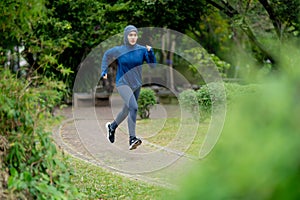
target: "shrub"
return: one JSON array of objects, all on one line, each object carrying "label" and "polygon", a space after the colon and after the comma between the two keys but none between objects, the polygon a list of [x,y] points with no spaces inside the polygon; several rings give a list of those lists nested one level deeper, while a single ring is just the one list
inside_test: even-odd
[{"label": "shrub", "polygon": [[225,96],[224,95],[221,89],[222,85],[218,83],[210,83],[210,84],[202,86],[201,88],[195,91],[190,89],[183,91],[179,96],[179,101],[181,106],[188,111],[194,114],[195,117],[198,117],[200,114],[200,119],[204,119],[208,117],[209,116],[211,111],[212,105],[217,106],[224,101]]},{"label": "shrub", "polygon": [[[23,80],[18,79],[8,71],[4,70],[0,72],[1,79],[0,80],[0,139],[0,154],[2,171],[0,175],[8,177],[0,183],[5,192],[0,195],[0,198],[23,199],[75,199],[76,195],[79,195],[77,191],[69,182],[71,172],[63,161],[64,157],[59,159],[57,149],[51,138],[51,133],[45,131],[45,123],[49,121],[50,112],[54,105],[58,104],[61,96],[60,88],[63,85],[54,81],[42,81],[36,84]],[[42,83],[48,82],[47,85]]]},{"label": "shrub", "polygon": [[208,112],[212,111],[211,110],[212,105],[217,106],[224,102],[226,97],[225,96],[224,86],[220,83],[210,83],[208,84],[203,86],[199,89],[197,90],[197,94],[198,100],[201,110]]},{"label": "shrub", "polygon": [[156,104],[156,98],[155,93],[152,89],[146,88],[142,88],[140,92],[139,98],[138,101],[138,112],[139,116],[143,119],[149,118],[150,114],[150,110],[152,106]]},{"label": "shrub", "polygon": [[179,98],[179,102],[181,106],[182,106],[190,112],[193,112],[198,111],[198,105],[199,107],[198,101],[197,92],[191,89],[187,89],[180,93]]},{"label": "shrub", "polygon": [[200,113],[200,119],[204,119],[210,116],[212,106],[215,106],[215,108],[224,103],[228,105],[235,101],[240,97],[253,93],[258,91],[259,86],[255,84],[244,85],[240,85],[235,83],[225,83],[224,86],[225,91],[223,91],[223,85],[220,83],[210,83],[203,86],[199,89],[195,91],[190,89],[183,91],[179,96],[179,101],[182,107],[188,111],[193,113],[196,118]]}]

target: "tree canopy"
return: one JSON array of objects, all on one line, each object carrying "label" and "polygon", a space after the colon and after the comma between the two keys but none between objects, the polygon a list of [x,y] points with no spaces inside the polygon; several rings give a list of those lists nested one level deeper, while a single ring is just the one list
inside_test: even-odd
[{"label": "tree canopy", "polygon": [[6,0],[0,2],[2,11],[1,22],[1,66],[10,64],[10,67],[18,62],[8,62],[7,52],[19,54],[15,47],[24,47],[24,50],[20,52],[28,64],[26,69],[28,78],[34,72],[48,76],[54,76],[71,84],[76,74],[80,63],[95,46],[109,37],[122,31],[127,24],[133,24],[139,27],[166,27],[187,34],[199,42],[208,52],[213,53],[236,66],[236,60],[230,56],[232,46],[234,46],[255,56],[257,62],[261,63],[270,62],[276,70],[276,53],[282,44],[291,39],[299,39],[299,20],[300,2],[296,0],[277,0],[273,1],[263,0],[194,0],[190,1],[158,0],[127,1],[121,0],[110,1],[100,0],[55,0],[21,0],[13,2]]}]

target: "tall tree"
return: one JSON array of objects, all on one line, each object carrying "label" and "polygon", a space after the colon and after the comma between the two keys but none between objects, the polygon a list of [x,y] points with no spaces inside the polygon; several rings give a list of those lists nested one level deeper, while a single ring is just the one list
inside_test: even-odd
[{"label": "tall tree", "polygon": [[[273,1],[263,0],[223,0],[219,1],[211,0],[206,0],[208,4],[212,5],[223,13],[230,19],[232,24],[239,28],[247,37],[251,42],[253,47],[259,51],[261,61],[269,60],[275,64],[276,58],[274,51],[274,44],[269,44],[267,38],[276,38],[277,48],[280,48],[280,43],[295,36],[299,38],[299,20],[300,2],[297,0],[287,1],[289,0],[277,0]],[[272,43],[274,43],[273,39]]]},{"label": "tall tree", "polygon": [[[1,51],[1,55],[2,59],[0,64],[3,66],[7,60],[6,56],[9,51],[12,56],[15,51],[15,47],[17,48],[23,43],[25,39],[32,39],[25,37],[31,32],[33,32],[34,27],[37,21],[41,20],[45,15],[44,13],[45,9],[43,0],[33,0],[23,1],[25,0],[13,1],[4,0],[0,2],[1,15],[0,20],[0,31],[1,39],[0,43]],[[15,64],[11,60],[11,65]]]},{"label": "tall tree", "polygon": [[37,72],[44,75],[53,76],[53,73],[64,76],[71,71],[57,61],[58,54],[59,56],[69,44],[68,36],[63,33],[70,28],[69,22],[61,21],[51,18],[51,10],[46,8],[46,4],[45,0],[20,0],[16,1],[2,0],[0,4],[3,14],[0,19],[1,25],[1,37],[2,39],[0,43],[2,52],[1,55],[3,59],[1,65],[4,66],[7,60],[7,53],[13,54],[17,50],[18,55],[20,47],[24,48],[22,54],[29,66],[23,70],[27,70],[27,78],[30,79],[32,75]]}]

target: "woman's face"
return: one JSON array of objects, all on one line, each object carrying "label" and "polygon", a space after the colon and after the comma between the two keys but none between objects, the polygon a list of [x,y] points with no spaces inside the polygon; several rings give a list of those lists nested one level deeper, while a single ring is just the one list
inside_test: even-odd
[{"label": "woman's face", "polygon": [[130,45],[135,45],[137,41],[138,37],[136,32],[134,31],[133,31],[129,33],[127,37],[128,37],[128,41]]}]

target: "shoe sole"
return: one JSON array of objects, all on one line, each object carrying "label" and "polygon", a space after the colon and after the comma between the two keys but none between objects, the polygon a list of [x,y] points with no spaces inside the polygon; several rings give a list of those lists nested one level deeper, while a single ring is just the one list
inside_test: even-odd
[{"label": "shoe sole", "polygon": [[105,126],[107,131],[107,138],[110,143],[114,143],[110,141],[109,137],[110,133],[109,135],[109,129],[108,125],[110,125],[110,123],[108,121]]},{"label": "shoe sole", "polygon": [[129,150],[133,150],[137,148],[138,146],[142,144],[142,141],[141,140],[137,140],[136,142],[131,145],[130,144]]}]

